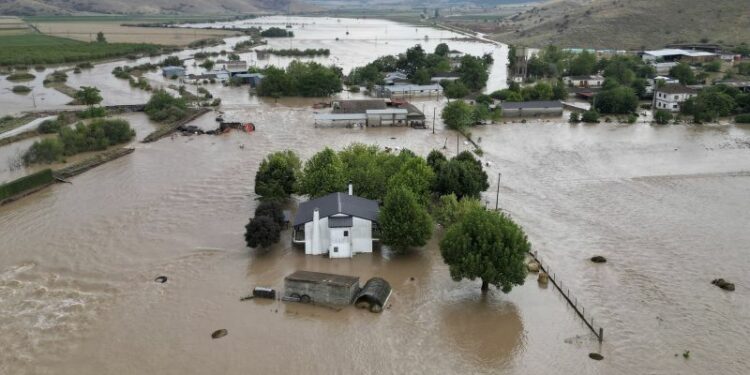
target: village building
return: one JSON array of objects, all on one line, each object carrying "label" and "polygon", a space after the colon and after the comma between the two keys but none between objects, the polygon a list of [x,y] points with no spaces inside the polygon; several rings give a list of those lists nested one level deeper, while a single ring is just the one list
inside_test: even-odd
[{"label": "village building", "polygon": [[264,78],[263,74],[257,73],[240,73],[233,76],[233,78],[238,80],[244,84],[249,84],[253,88],[257,88],[260,84]]},{"label": "village building", "polygon": [[701,63],[715,60],[719,56],[715,53],[697,50],[677,49],[663,49],[657,50],[644,51],[642,55],[642,60],[649,63],[668,62],[672,62]]},{"label": "village building", "polygon": [[421,85],[411,84],[400,84],[402,85],[382,86],[376,86],[375,92],[378,97],[385,98],[402,97],[426,96],[430,97],[433,95],[437,96],[441,95],[443,91],[443,87],[438,84]]},{"label": "village building", "polygon": [[449,72],[445,73],[437,73],[431,77],[431,82],[435,83],[439,83],[443,81],[454,81],[460,79],[460,75],[457,73],[452,73]]},{"label": "village building", "polygon": [[378,241],[374,235],[377,231],[377,224],[379,209],[378,202],[353,195],[353,188],[350,183],[348,193],[335,192],[300,204],[295,217],[293,227],[293,244],[304,245],[306,255],[318,255],[327,254],[332,258],[349,258],[358,253],[370,253],[373,249],[373,241]]},{"label": "village building", "polygon": [[229,73],[230,77],[232,77],[238,74],[247,73],[248,71],[248,65],[246,61],[236,60],[238,61],[232,61],[220,60],[216,62],[217,65],[221,65],[221,69]]},{"label": "village building", "polygon": [[409,83],[409,80],[406,74],[401,72],[389,72],[385,74],[384,81],[385,85],[393,85],[398,84]]},{"label": "village building", "polygon": [[504,117],[518,117],[541,116],[561,116],[563,112],[563,105],[561,101],[529,101],[525,102],[501,102],[502,113]]},{"label": "village building", "polygon": [[185,69],[184,67],[176,66],[166,66],[162,68],[162,75],[167,78],[181,78],[185,76]]},{"label": "village building", "polygon": [[680,84],[666,84],[661,87],[654,88],[653,103],[653,108],[656,110],[666,110],[672,112],[680,112],[680,106],[683,102],[692,97],[697,95],[697,90]]},{"label": "village building", "polygon": [[603,84],[605,78],[597,74],[592,76],[569,76],[563,77],[563,81],[570,87],[585,88],[600,88]]},{"label": "village building", "polygon": [[363,100],[338,100],[331,103],[332,112],[328,113],[316,113],[314,116],[315,122],[315,126],[327,124],[335,125],[337,124],[367,126],[384,126],[388,125],[393,126],[408,126],[424,128],[425,124],[425,116],[421,111],[411,104],[404,101],[385,99],[367,99]]}]

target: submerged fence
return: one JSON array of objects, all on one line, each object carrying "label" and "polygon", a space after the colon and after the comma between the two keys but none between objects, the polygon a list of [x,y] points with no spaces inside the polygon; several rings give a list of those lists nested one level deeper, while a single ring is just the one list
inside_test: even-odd
[{"label": "submerged fence", "polygon": [[577,299],[577,298],[571,295],[569,288],[564,288],[563,283],[551,269],[549,265],[542,262],[541,258],[536,251],[529,253],[540,266],[541,271],[543,271],[547,273],[551,282],[567,301],[577,314],[594,334],[600,343],[603,341],[604,329],[600,326],[595,326],[594,322],[594,318],[590,313],[587,317],[585,310],[585,308]]}]

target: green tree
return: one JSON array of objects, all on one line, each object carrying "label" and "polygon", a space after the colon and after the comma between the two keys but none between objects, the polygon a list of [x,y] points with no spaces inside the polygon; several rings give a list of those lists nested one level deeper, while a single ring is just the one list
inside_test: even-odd
[{"label": "green tree", "polygon": [[420,203],[424,206],[428,205],[432,187],[435,177],[435,173],[425,160],[420,157],[414,157],[404,163],[399,171],[390,178],[388,183],[389,189],[399,186],[405,187],[414,193]]},{"label": "green tree", "polygon": [[27,165],[42,163],[52,163],[58,161],[63,156],[64,148],[63,144],[58,139],[52,138],[47,138],[34,142],[27,151],[23,154],[23,162]]},{"label": "green tree", "polygon": [[257,206],[255,210],[255,218],[264,216],[272,219],[276,223],[281,227],[284,223],[284,219],[283,208],[279,202],[275,201],[264,201]]},{"label": "green tree", "polygon": [[82,104],[90,106],[93,106],[100,103],[103,99],[98,88],[94,87],[85,86],[81,86],[79,90],[75,92],[74,97]]},{"label": "green tree", "polygon": [[719,72],[721,69],[721,61],[716,60],[718,61],[713,61],[705,63],[703,67],[706,72]]},{"label": "green tree", "polygon": [[285,150],[272,153],[268,155],[261,163],[255,177],[255,192],[259,195],[261,200],[269,200],[284,201],[288,199],[290,195],[296,192],[297,184],[297,180],[300,174],[301,162],[296,153],[290,150]]},{"label": "green tree", "polygon": [[553,87],[553,93],[552,98],[556,100],[564,100],[568,98],[568,92],[566,87],[562,80],[561,79],[557,81],[557,82]]},{"label": "green tree", "polygon": [[281,229],[279,225],[272,218],[265,216],[261,216],[252,218],[246,226],[245,238],[247,246],[253,248],[259,247],[264,248],[269,246],[279,241]]},{"label": "green tree", "polygon": [[424,68],[421,68],[416,71],[411,80],[414,84],[423,85],[429,84],[431,81],[431,75],[428,69]]},{"label": "green tree", "polygon": [[445,96],[451,99],[456,99],[465,97],[469,93],[469,89],[459,80],[449,81],[444,79],[441,83],[444,89]]},{"label": "green tree", "polygon": [[150,119],[157,122],[173,122],[183,118],[187,115],[187,105],[184,99],[172,96],[171,94],[162,89],[154,91],[151,97],[147,103],[144,110]]},{"label": "green tree", "polygon": [[695,122],[698,123],[710,122],[715,120],[719,117],[729,116],[734,111],[736,103],[733,97],[718,86],[714,86],[700,91],[697,96],[688,99],[681,105],[680,110],[683,114],[692,115]]},{"label": "green tree", "polygon": [[680,83],[686,85],[691,85],[696,83],[695,75],[691,67],[686,63],[679,63],[679,64],[671,68],[669,72],[670,76],[679,80]]},{"label": "green tree", "polygon": [[[378,146],[356,143],[348,146],[339,152],[339,156],[344,166],[344,173],[346,180],[353,184],[354,193],[358,196],[370,199],[383,201],[388,188],[387,180],[391,175],[390,167],[391,160],[397,159],[397,156],[385,153],[380,150]],[[397,167],[393,165],[393,170]]]},{"label": "green tree", "polygon": [[446,105],[441,113],[441,117],[448,128],[456,130],[464,129],[473,124],[473,110],[472,106],[460,100],[456,100]]},{"label": "green tree", "polygon": [[437,174],[441,167],[448,161],[444,154],[437,150],[433,149],[428,155],[426,160],[428,165],[432,168],[435,173]]},{"label": "green tree", "polygon": [[471,91],[477,91],[481,89],[485,86],[489,76],[487,72],[486,66],[481,58],[469,55],[464,55],[461,59],[461,63],[458,69],[460,75],[460,79]]},{"label": "green tree", "polygon": [[199,66],[202,67],[207,70],[211,70],[215,66],[215,62],[214,61],[210,59],[206,59],[206,60],[202,62]]},{"label": "green tree", "polygon": [[654,114],[654,119],[657,124],[663,125],[667,124],[672,120],[672,116],[670,112],[663,110],[659,109],[661,110],[657,110]]},{"label": "green tree", "polygon": [[441,253],[445,262],[449,266],[450,274],[453,280],[458,281],[464,278],[472,280],[478,278],[482,280],[482,292],[487,291],[491,283],[506,293],[511,292],[513,285],[523,285],[526,275],[525,256],[530,250],[531,246],[521,228],[506,215],[480,209],[472,209],[462,220],[448,228],[444,238],[440,243]]},{"label": "green tree", "polygon": [[178,56],[169,56],[163,60],[160,65],[164,67],[165,66],[183,66],[183,62],[180,60]]},{"label": "green tree", "polygon": [[596,110],[601,113],[608,114],[622,114],[634,112],[637,108],[638,104],[638,98],[634,91],[630,87],[622,86],[616,86],[616,87],[600,91],[595,97],[594,101]]},{"label": "green tree", "polygon": [[101,31],[97,33],[96,41],[99,43],[107,43],[107,41],[103,33]]},{"label": "green tree", "polygon": [[257,88],[257,94],[260,96],[265,96],[278,98],[289,93],[293,92],[293,84],[290,78],[283,69],[278,68],[271,66],[265,70],[263,79]]},{"label": "green tree", "polygon": [[454,194],[460,199],[467,197],[478,198],[483,190],[484,192],[489,186],[487,174],[483,169],[480,161],[476,160],[470,152],[466,151],[461,153],[443,165],[437,173],[434,187],[434,191],[439,195],[445,195]]},{"label": "green tree", "polygon": [[448,194],[440,197],[439,203],[436,208],[434,214],[435,219],[446,228],[462,220],[466,214],[476,209],[483,209],[481,203],[478,199],[470,198],[458,199],[455,194]]},{"label": "green tree", "polygon": [[449,54],[450,50],[449,46],[445,43],[441,43],[436,46],[434,53],[436,55],[442,56],[446,56]]},{"label": "green tree", "polygon": [[578,76],[587,76],[596,73],[596,64],[597,60],[595,54],[588,51],[584,51],[579,53],[571,60],[569,69],[568,71],[569,75]]},{"label": "green tree", "polygon": [[300,193],[308,195],[312,198],[316,198],[330,193],[343,191],[346,188],[347,184],[343,163],[336,152],[327,147],[316,154],[306,162],[300,182]]},{"label": "green tree", "polygon": [[432,234],[433,224],[430,216],[425,208],[421,205],[413,192],[404,186],[398,185],[389,190],[385,198],[384,204],[379,214],[378,222],[381,233],[381,242],[399,251],[407,250],[412,247],[424,246]]},{"label": "green tree", "polygon": [[571,112],[569,116],[569,122],[572,123],[576,123],[580,122],[580,117],[578,112]]},{"label": "green tree", "polygon": [[583,113],[580,120],[586,123],[598,123],[599,121],[599,113],[594,109],[593,109],[583,112]]}]

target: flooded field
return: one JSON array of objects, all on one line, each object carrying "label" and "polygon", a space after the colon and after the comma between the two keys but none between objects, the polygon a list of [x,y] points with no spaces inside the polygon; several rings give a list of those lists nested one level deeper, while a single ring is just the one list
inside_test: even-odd
[{"label": "flooded field", "polygon": [[[258,132],[167,138],[148,144],[133,143],[137,151],[24,199],[0,208],[0,374],[228,373],[340,373],[669,374],[747,374],[750,326],[749,258],[747,245],[750,241],[750,126],[653,126],[646,124],[568,125],[563,119],[477,127],[471,131],[481,141],[491,185],[483,200],[494,206],[497,173],[502,172],[499,205],[526,228],[533,246],[605,329],[605,342],[600,345],[555,289],[540,287],[532,276],[508,295],[495,290],[482,297],[478,282],[452,282],[436,247],[441,231],[425,248],[410,255],[395,255],[383,250],[342,261],[310,256],[290,245],[288,234],[267,254],[246,249],[242,233],[256,203],[253,186],[258,163],[269,151],[293,149],[305,159],[326,145],[339,149],[353,142],[408,148],[421,155],[447,144],[446,155],[456,155],[456,135],[437,122],[435,131],[398,128],[313,128],[313,99],[259,100],[242,89],[217,88],[229,117],[254,121]],[[390,307],[378,316],[352,307],[340,310],[268,301],[240,301],[255,285],[281,287],[283,277],[298,269],[387,278],[395,288]],[[321,36],[295,48],[316,48],[329,43],[333,55],[356,66],[380,55],[355,41],[335,53],[335,40],[346,26],[353,37],[358,23],[376,30],[414,31],[414,27],[372,20],[319,19],[305,19],[305,30],[331,24],[328,38]],[[100,80],[105,101],[128,97],[128,90],[110,75],[112,63],[74,77],[76,85]],[[139,140],[154,126],[140,113],[127,117],[136,126]],[[394,33],[386,48],[398,53],[424,37],[403,41]],[[729,294],[709,284],[719,276],[737,283],[737,291]],[[413,101],[428,114],[445,106],[443,99]],[[210,113],[194,123],[207,129],[216,126]],[[595,265],[587,261],[593,254],[608,257],[607,264]],[[226,328],[229,336],[212,341],[211,331]],[[587,358],[588,352],[601,352],[606,359],[598,362]],[[285,17],[253,20],[257,22],[287,22]],[[294,32],[302,39],[300,21],[293,20]],[[153,282],[160,274],[169,277],[165,285]],[[475,43],[478,51],[495,46]],[[0,159],[13,153],[2,147]],[[460,139],[459,150],[469,147]]]}]

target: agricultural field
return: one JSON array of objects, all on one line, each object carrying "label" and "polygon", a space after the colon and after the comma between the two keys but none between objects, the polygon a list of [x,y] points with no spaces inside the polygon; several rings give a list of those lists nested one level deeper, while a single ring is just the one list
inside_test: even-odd
[{"label": "agricultural field", "polygon": [[33,30],[24,21],[16,17],[0,17],[0,36],[9,35],[14,35],[25,34],[30,32]]},{"label": "agricultural field", "polygon": [[28,33],[20,35],[6,35],[0,37],[0,65],[22,65],[62,63],[84,61],[118,57],[137,54],[151,54],[160,52],[161,47],[154,44],[98,43],[87,43],[71,39],[39,34]]},{"label": "agricultural field", "polygon": [[68,38],[86,42],[95,41],[97,32],[103,32],[108,42],[113,43],[150,43],[175,46],[184,46],[198,40],[229,36],[235,33],[221,30],[209,30],[174,28],[139,27],[125,26],[125,24],[158,23],[173,23],[194,21],[199,22],[206,18],[199,18],[129,17],[125,16],[113,17],[98,16],[100,17],[31,17],[26,20],[44,34]]}]

